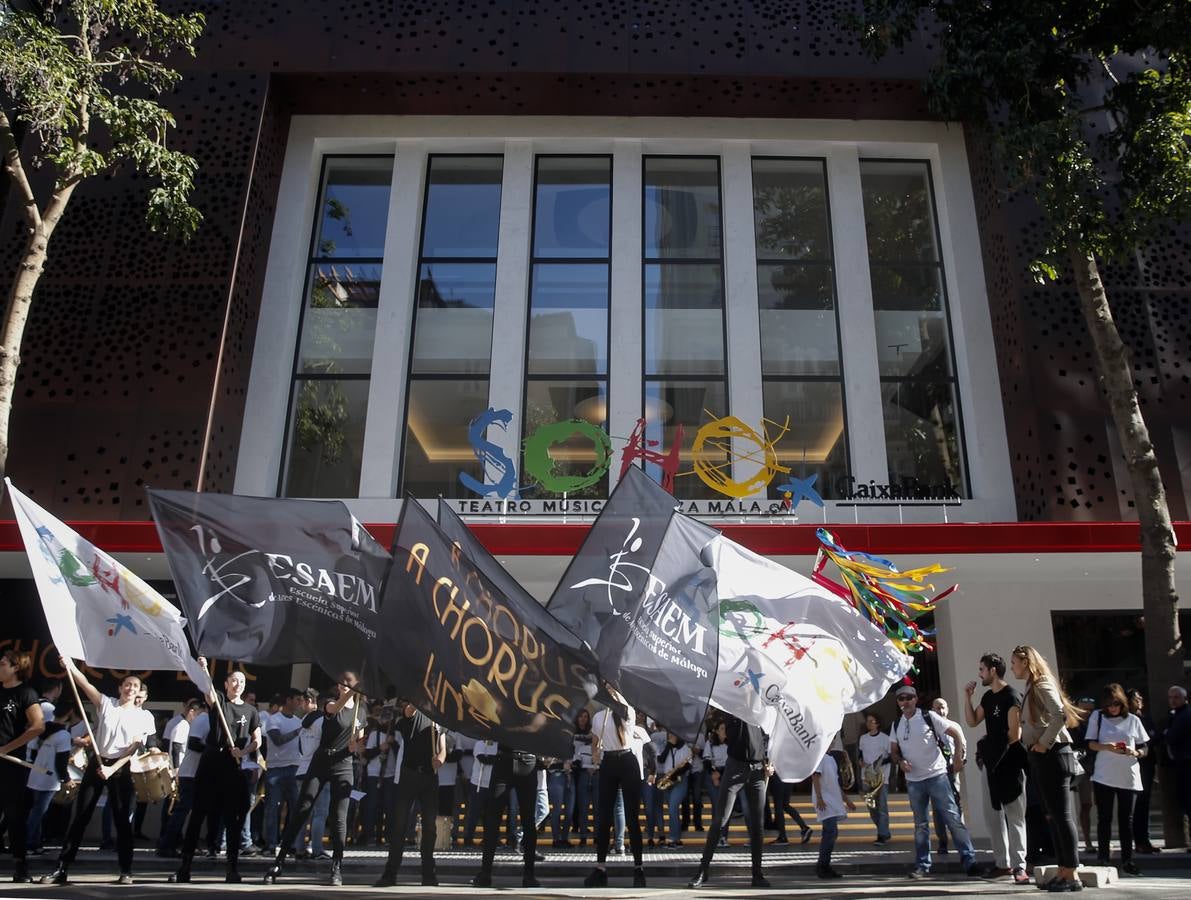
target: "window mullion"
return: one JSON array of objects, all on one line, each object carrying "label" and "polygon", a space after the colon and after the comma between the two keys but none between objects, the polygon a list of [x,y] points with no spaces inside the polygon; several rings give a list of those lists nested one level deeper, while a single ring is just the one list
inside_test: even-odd
[{"label": "window mullion", "polygon": [[[722,157],[723,258],[725,285],[725,297],[728,388],[728,410],[717,411],[718,416],[731,414],[762,433],[763,414],[762,370],[758,349],[761,345],[755,236],[751,153],[748,144],[735,143],[725,147]],[[734,446],[733,479],[741,483],[758,470],[754,446]],[[750,496],[762,496],[765,490],[762,486]]]},{"label": "window mullion", "polygon": [[[608,426],[609,434],[622,439],[630,435],[642,413],[642,321],[642,147],[640,141],[617,141],[613,150],[610,318],[613,337],[608,349],[609,401]],[[620,466],[612,465],[609,474],[609,490],[616,486]]]},{"label": "window mullion", "polygon": [[369,395],[359,493],[360,497],[389,498],[395,495],[400,459],[400,437],[404,430],[406,393],[405,386],[409,368],[410,334],[416,291],[422,201],[427,164],[427,151],[421,141],[398,141],[390,203],[386,223],[385,262],[381,281],[374,344],[372,379]]},{"label": "window mullion", "polygon": [[858,153],[856,147],[835,147],[828,153],[828,185],[837,286],[843,373],[846,395],[847,433],[851,436],[864,435],[864,440],[850,440],[851,473],[857,482],[886,482],[889,476],[884,431],[879,425],[883,419],[873,300]]}]

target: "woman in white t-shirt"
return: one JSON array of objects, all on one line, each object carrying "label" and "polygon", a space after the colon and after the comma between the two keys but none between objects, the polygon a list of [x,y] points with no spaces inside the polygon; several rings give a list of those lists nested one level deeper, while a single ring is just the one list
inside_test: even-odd
[{"label": "woman in white t-shirt", "polygon": [[136,703],[144,685],[137,675],[128,675],[121,681],[118,699],[101,694],[71,660],[64,657],[59,660],[81,692],[98,710],[98,719],[94,729],[95,745],[77,795],[75,812],[53,873],[42,878],[42,883],[67,884],[67,871],[79,849],[84,833],[100,797],[105,789],[112,810],[120,872],[118,884],[132,884],[133,834],[130,814],[133,806],[133,787],[127,761],[156,734],[156,724],[151,713]]},{"label": "woman in white t-shirt", "polygon": [[1097,753],[1092,779],[1098,822],[1098,861],[1102,866],[1109,863],[1113,808],[1115,800],[1123,871],[1136,876],[1141,873],[1133,860],[1132,815],[1135,800],[1142,787],[1139,759],[1146,756],[1148,736],[1140,719],[1128,711],[1127,698],[1120,684],[1110,683],[1103,689],[1100,708],[1089,715],[1086,733],[1088,747]]},{"label": "woman in white t-shirt", "polygon": [[838,837],[838,823],[846,818],[848,812],[855,810],[855,805],[843,792],[839,778],[838,765],[832,752],[827,752],[812,777],[812,786],[817,816],[821,829],[821,840],[816,870],[818,877],[826,879],[836,879],[842,877],[831,865],[831,855]]}]

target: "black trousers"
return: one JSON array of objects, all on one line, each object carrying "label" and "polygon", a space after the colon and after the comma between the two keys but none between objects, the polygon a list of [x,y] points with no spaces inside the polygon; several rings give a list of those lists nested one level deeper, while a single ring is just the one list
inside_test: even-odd
[{"label": "black trousers", "polygon": [[8,833],[10,850],[18,864],[24,862],[26,857],[26,848],[25,837],[28,812],[26,805],[26,783],[28,770],[15,764],[0,761],[0,807]]},{"label": "black trousers", "polygon": [[1123,864],[1132,861],[1134,848],[1132,824],[1134,804],[1139,792],[1105,785],[1098,782],[1093,782],[1093,787],[1097,816],[1098,859],[1105,860],[1109,859],[1114,800],[1117,807],[1117,824],[1121,847],[1121,858]]},{"label": "black trousers", "polygon": [[194,785],[194,802],[182,844],[183,867],[189,868],[203,825],[213,813],[221,814],[226,836],[226,854],[228,869],[234,869],[238,862],[242,827],[250,805],[251,772],[240,768],[240,763],[225,750],[213,753],[204,753],[197,768]]},{"label": "black trousers", "polygon": [[434,860],[433,853],[437,835],[438,795],[438,776],[432,768],[412,768],[403,766],[395,790],[394,806],[388,834],[389,848],[385,869],[386,873],[395,875],[400,868],[404,852],[406,831],[410,822],[414,801],[419,804],[422,816],[421,859],[423,877],[434,873]]},{"label": "black trousers", "polygon": [[288,816],[278,852],[278,860],[282,860],[290,848],[294,846],[312,811],[318,796],[324,785],[329,785],[330,799],[329,821],[334,861],[342,861],[346,839],[347,819],[350,796],[353,786],[353,770],[349,761],[347,765],[331,767],[312,765],[301,783],[297,808],[293,814]]},{"label": "black trousers", "polygon": [[484,807],[484,833],[481,870],[490,873],[499,841],[499,827],[502,814],[508,806],[510,796],[515,792],[521,816],[522,829],[523,866],[525,874],[533,874],[537,842],[537,825],[534,813],[536,806],[537,783],[536,772],[531,770],[528,774],[512,774],[498,775],[495,771],[492,776]]},{"label": "black trousers", "polygon": [[743,790],[747,792],[747,821],[753,875],[761,874],[763,833],[762,820],[767,780],[763,763],[747,763],[729,757],[721,776],[716,806],[711,824],[707,834],[700,867],[708,867],[714,855],[721,832],[727,828],[738,794]]},{"label": "black trousers", "polygon": [[790,816],[801,832],[808,827],[797,810],[790,802],[793,789],[793,784],[784,782],[775,774],[769,781],[770,794],[774,797],[774,820],[781,836],[787,836],[785,822],[786,816]]},{"label": "black trousers", "polygon": [[106,781],[99,776],[99,761],[91,755],[76,798],[75,814],[70,826],[58,860],[61,866],[69,866],[78,852],[83,836],[101,794],[106,788],[116,834],[117,854],[121,873],[130,873],[133,859],[133,832],[130,818],[133,802],[133,789],[130,770],[127,764]]},{"label": "black trousers", "polygon": [[640,765],[632,751],[604,751],[599,769],[596,832],[597,860],[600,865],[605,864],[611,839],[618,789],[623,797],[625,817],[634,863],[639,868],[643,860],[643,845],[639,815],[640,809],[642,776]]},{"label": "black trousers", "polygon": [[1078,839],[1072,805],[1071,782],[1074,765],[1074,756],[1068,744],[1056,744],[1045,753],[1028,752],[1030,775],[1050,821],[1051,833],[1058,865],[1065,868],[1075,868],[1079,865],[1078,850]]}]

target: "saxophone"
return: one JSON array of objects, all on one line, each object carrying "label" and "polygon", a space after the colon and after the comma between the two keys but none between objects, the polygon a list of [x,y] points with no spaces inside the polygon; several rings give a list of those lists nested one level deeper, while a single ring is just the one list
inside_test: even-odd
[{"label": "saxophone", "polygon": [[665,791],[672,787],[680,778],[685,777],[691,766],[690,760],[687,761],[666,773],[657,780],[655,787],[658,790]]}]

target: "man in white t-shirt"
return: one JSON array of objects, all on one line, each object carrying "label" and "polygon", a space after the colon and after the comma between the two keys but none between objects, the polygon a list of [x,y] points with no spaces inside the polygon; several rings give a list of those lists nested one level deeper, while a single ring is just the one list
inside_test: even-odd
[{"label": "man in white t-shirt", "polygon": [[871,712],[865,715],[866,733],[859,737],[858,750],[862,767],[861,788],[872,797],[871,803],[867,804],[870,816],[877,830],[876,846],[884,846],[891,840],[887,799],[890,756],[890,736],[883,731],[880,716]]},{"label": "man in white t-shirt", "polygon": [[156,854],[163,857],[177,857],[186,820],[193,807],[194,797],[194,778],[209,730],[209,716],[205,715],[206,707],[202,700],[197,698],[186,702],[184,713],[173,726],[167,725],[165,735],[178,775],[178,795],[168,818],[161,831]]},{"label": "man in white t-shirt", "polygon": [[908,795],[914,817],[916,862],[910,877],[919,879],[929,876],[931,865],[930,818],[928,809],[931,805],[940,810],[951,832],[965,870],[970,874],[980,874],[975,866],[975,851],[969,834],[961,819],[948,773],[949,763],[946,738],[949,734],[955,741],[955,768],[962,768],[966,751],[966,744],[962,731],[957,724],[941,718],[933,711],[917,709],[917,692],[912,686],[902,685],[897,688],[896,697],[901,714],[894,722],[890,734],[890,751],[894,762],[905,775]]},{"label": "man in white t-shirt", "polygon": [[[298,737],[302,727],[302,719],[297,714],[299,704],[303,702],[303,692],[292,688],[286,692],[280,711],[270,715],[264,728],[268,747],[263,835],[267,855],[276,855],[281,831],[281,806],[284,801],[287,818],[296,811],[298,804],[298,779],[297,774],[300,754]],[[287,848],[292,855],[295,848]]]}]

